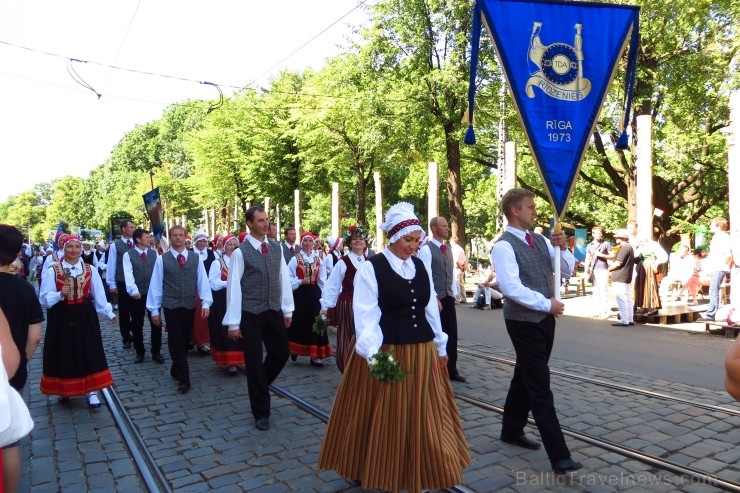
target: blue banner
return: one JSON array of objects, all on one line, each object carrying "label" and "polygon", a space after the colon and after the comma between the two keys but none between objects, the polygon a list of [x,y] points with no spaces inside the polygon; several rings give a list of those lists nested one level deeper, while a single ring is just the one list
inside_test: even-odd
[{"label": "blue banner", "polygon": [[[478,0],[473,19],[480,18],[490,34],[541,175],[558,218],[563,215],[598,117],[619,60],[632,33],[627,81],[625,120],[628,113],[634,79],[639,11],[639,7],[586,2],[521,0]],[[474,141],[471,100],[469,109],[471,126],[465,142]],[[477,41],[474,29],[471,62],[477,59]],[[471,66],[471,99],[473,94],[475,68]]]},{"label": "blue banner", "polygon": [[163,217],[160,196],[159,189],[156,188],[143,195],[145,206],[151,223],[152,233],[159,242],[164,228],[163,223]]}]

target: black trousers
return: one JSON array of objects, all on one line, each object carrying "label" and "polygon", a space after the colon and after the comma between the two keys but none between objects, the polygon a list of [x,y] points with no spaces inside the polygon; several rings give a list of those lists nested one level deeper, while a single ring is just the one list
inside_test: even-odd
[{"label": "black trousers", "polygon": [[555,330],[555,316],[547,315],[542,321],[535,323],[505,319],[507,331],[512,341],[517,357],[513,376],[505,403],[501,435],[515,437],[522,434],[527,421],[529,411],[531,411],[542,439],[543,444],[550,460],[555,461],[571,457],[556,414],[553,395],[550,388],[550,373],[548,363],[553,346]]},{"label": "black trousers", "polygon": [[134,301],[127,292],[125,282],[116,282],[117,296],[119,325],[123,343],[133,342],[131,304]]},{"label": "black trousers", "polygon": [[172,363],[170,374],[181,383],[190,385],[189,368],[187,360],[188,348],[194,325],[195,309],[177,308],[170,309],[162,307],[168,333],[168,347]]},{"label": "black trousers", "polygon": [[[242,336],[245,366],[251,409],[255,419],[266,418],[270,417],[270,399],[269,386],[277,377],[285,365],[290,354],[288,337],[282,312],[274,310],[267,310],[258,314],[242,311],[240,329]],[[263,343],[267,354],[263,361]]]},{"label": "black trousers", "polygon": [[141,354],[145,354],[144,339],[144,333],[143,329],[144,325],[144,315],[148,318],[151,330],[151,355],[158,354],[161,352],[162,331],[161,325],[156,327],[151,321],[151,316],[145,306],[146,302],[146,292],[139,300],[131,298],[130,308],[133,343],[136,353]]},{"label": "black trousers", "polygon": [[448,335],[448,339],[446,347],[448,358],[448,372],[450,376],[458,374],[457,366],[457,355],[458,331],[456,315],[455,300],[453,296],[446,296],[440,300],[442,307],[440,314],[440,318],[442,330]]}]

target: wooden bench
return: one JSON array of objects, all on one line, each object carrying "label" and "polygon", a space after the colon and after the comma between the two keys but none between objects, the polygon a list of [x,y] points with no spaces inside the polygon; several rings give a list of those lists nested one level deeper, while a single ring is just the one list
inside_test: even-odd
[{"label": "wooden bench", "polygon": [[723,324],[722,322],[711,322],[707,321],[705,324],[705,332],[714,334],[719,332],[724,334],[725,338],[734,338],[736,335],[736,331],[740,331],[740,326],[734,325]]},{"label": "wooden bench", "polygon": [[635,316],[636,321],[647,323],[669,324],[678,323],[688,323],[693,322],[699,317],[699,312],[692,310],[688,305],[680,305],[678,306],[668,306],[658,311],[658,313],[653,315],[637,314]]}]

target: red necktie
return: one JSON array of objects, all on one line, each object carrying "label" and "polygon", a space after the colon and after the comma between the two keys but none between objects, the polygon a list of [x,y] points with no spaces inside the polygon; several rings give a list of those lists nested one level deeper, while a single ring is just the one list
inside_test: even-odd
[{"label": "red necktie", "polygon": [[535,247],[532,236],[527,232],[525,235],[525,239],[530,248],[534,249]]},{"label": "red necktie", "polygon": [[289,250],[290,250],[291,255],[294,255],[295,254],[295,250],[293,246],[291,246]]},{"label": "red necktie", "polygon": [[268,253],[268,247],[266,242],[263,242],[261,245],[261,252],[263,257],[267,257]]},{"label": "red necktie", "polygon": [[142,260],[145,261],[146,261],[147,256],[146,252],[142,252],[141,255]]},{"label": "red necktie", "polygon": [[128,240],[127,243],[127,244],[130,249],[133,245],[131,240]]},{"label": "red necktie", "polygon": [[440,247],[440,249],[443,255],[446,255],[447,248],[445,244],[442,244]]},{"label": "red necktie", "polygon": [[178,254],[177,259],[178,264],[182,267],[184,267],[186,263],[186,259],[183,254]]}]

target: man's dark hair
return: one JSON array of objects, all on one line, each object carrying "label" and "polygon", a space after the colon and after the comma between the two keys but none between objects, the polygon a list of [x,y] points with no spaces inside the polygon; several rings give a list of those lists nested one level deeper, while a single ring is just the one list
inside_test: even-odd
[{"label": "man's dark hair", "polygon": [[256,212],[265,212],[264,208],[263,208],[259,206],[253,206],[248,209],[246,213],[246,218],[247,222],[253,222],[254,220],[254,216]]},{"label": "man's dark hair", "polygon": [[525,189],[518,189],[511,189],[505,193],[501,201],[500,210],[507,218],[510,217],[512,207],[513,208],[521,208],[523,199],[526,197],[535,197],[534,193]]},{"label": "man's dark hair", "polygon": [[137,241],[138,240],[142,239],[143,234],[150,234],[150,231],[146,230],[142,228],[137,228],[134,232],[132,236],[133,240],[136,245]]},{"label": "man's dark hair", "polygon": [[292,226],[289,226],[285,228],[284,233],[286,235],[291,231],[295,231],[296,229],[296,228]]},{"label": "man's dark hair", "polygon": [[130,219],[125,219],[121,221],[119,227],[122,232],[123,228],[127,226],[129,222],[133,224],[133,221]]}]

